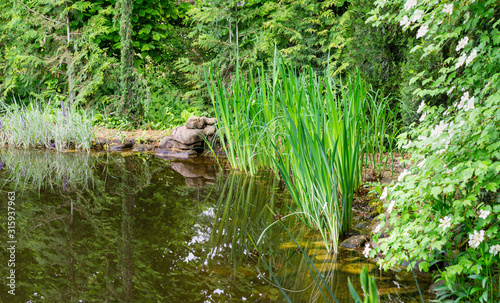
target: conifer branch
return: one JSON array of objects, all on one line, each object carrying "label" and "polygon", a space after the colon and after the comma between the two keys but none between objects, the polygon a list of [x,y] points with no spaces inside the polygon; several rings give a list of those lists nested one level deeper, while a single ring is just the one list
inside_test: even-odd
[{"label": "conifer branch", "polygon": [[62,22],[55,20],[54,20],[45,16],[42,14],[32,9],[22,2],[22,1],[19,0],[17,1],[25,7],[32,12],[41,16],[47,20],[55,23],[59,24]]}]

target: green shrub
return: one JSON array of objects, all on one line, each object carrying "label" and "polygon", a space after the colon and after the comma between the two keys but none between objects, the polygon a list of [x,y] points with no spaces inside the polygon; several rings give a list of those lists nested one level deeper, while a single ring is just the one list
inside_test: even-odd
[{"label": "green shrub", "polygon": [[[500,92],[500,56],[499,7],[497,1],[424,2],[408,1],[379,2],[370,20],[377,24],[381,22],[398,23],[406,30],[413,30],[420,42],[411,51],[425,60],[437,52],[441,52],[444,60],[440,63],[437,77],[424,72],[412,78],[410,84],[419,82],[420,86],[413,90],[412,95],[426,99],[447,96],[449,107],[427,105],[424,101],[419,108],[421,124],[409,133],[402,134],[400,144],[411,151],[411,158],[406,163],[409,167],[388,190],[388,204],[389,222],[394,228],[389,238],[379,239],[381,245],[376,249],[386,256],[379,262],[386,268],[408,260],[410,269],[420,260],[419,266],[421,270],[428,270],[431,265],[444,260],[450,265],[440,270],[439,278],[445,280],[447,284],[439,289],[439,299],[454,298],[458,301],[483,302],[495,302],[500,299],[499,284],[500,239],[498,234],[500,215]],[[408,135],[413,141],[407,141]]]}]

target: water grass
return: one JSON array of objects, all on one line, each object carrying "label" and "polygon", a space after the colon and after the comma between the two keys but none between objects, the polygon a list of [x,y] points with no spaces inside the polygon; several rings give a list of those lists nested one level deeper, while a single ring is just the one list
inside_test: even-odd
[{"label": "water grass", "polygon": [[396,112],[389,107],[389,101],[370,89],[358,72],[346,78],[345,82],[331,77],[328,69],[321,76],[311,70],[307,73],[298,74],[291,65],[285,65],[276,54],[274,62],[268,73],[262,68],[244,75],[236,67],[236,75],[230,86],[224,83],[218,71],[211,69],[206,71],[208,89],[218,121],[219,133],[222,145],[232,167],[253,175],[261,169],[270,169],[279,174],[289,190],[297,207],[297,212],[304,213],[302,220],[312,228],[317,229],[324,238],[326,247],[336,250],[339,234],[349,232],[352,215],[353,194],[361,187],[363,167],[370,164],[374,171],[381,169],[382,158],[392,153],[392,145],[394,141]]},{"label": "water grass", "polygon": [[31,103],[27,106],[21,105],[15,101],[10,105],[0,101],[0,118],[2,123],[0,133],[0,144],[23,148],[38,147],[50,148],[60,151],[73,148],[89,151],[92,145],[92,140],[94,136],[92,125],[92,119],[86,111],[77,109],[73,107],[64,107],[64,102],[61,102],[61,108],[57,108],[50,102],[43,104],[39,104]]}]

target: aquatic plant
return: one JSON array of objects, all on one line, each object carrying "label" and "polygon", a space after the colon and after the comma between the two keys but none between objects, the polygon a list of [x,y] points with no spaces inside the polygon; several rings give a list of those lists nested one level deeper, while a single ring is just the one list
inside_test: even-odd
[{"label": "aquatic plant", "polygon": [[271,71],[267,75],[263,68],[254,73],[249,73],[246,78],[241,75],[238,66],[233,83],[228,90],[218,71],[211,69],[206,71],[207,84],[217,118],[221,143],[233,168],[242,170],[251,175],[263,168],[269,168],[280,174],[292,195],[299,212],[309,214],[302,219],[311,227],[318,229],[323,236],[327,246],[336,249],[339,233],[350,230],[353,194],[361,185],[364,160],[371,163],[374,171],[382,169],[382,165],[377,165],[385,154],[392,152],[394,138],[397,132],[395,126],[396,112],[389,107],[389,100],[383,98],[376,92],[369,94],[369,88],[358,73],[348,78],[346,82],[332,78],[328,69],[322,77],[311,70],[306,74],[298,75],[292,66],[285,65],[276,54]]},{"label": "aquatic plant", "polygon": [[38,104],[32,103],[28,106],[19,105],[16,101],[9,105],[0,101],[0,113],[3,122],[2,127],[4,136],[0,136],[0,142],[2,145],[7,144],[11,146],[28,148],[29,147],[37,147],[54,148],[58,151],[70,148],[81,149],[89,151],[91,147],[92,141],[94,135],[91,123],[92,120],[86,111],[77,109],[73,107],[65,108],[64,102],[61,102],[61,110],[54,108],[50,102],[44,104]]}]

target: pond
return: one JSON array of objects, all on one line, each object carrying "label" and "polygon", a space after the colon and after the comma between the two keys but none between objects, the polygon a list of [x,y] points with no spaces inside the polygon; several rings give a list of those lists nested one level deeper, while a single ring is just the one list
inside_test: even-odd
[{"label": "pond", "polygon": [[[184,161],[160,159],[148,154],[130,153],[101,154],[59,153],[35,150],[0,149],[1,210],[0,217],[3,244],[0,253],[0,276],[6,277],[15,269],[14,295],[7,293],[14,288],[5,282],[0,285],[0,302],[282,302],[286,301],[278,286],[278,282],[293,302],[325,302],[322,292],[329,296],[325,287],[318,287],[305,259],[285,229],[290,231],[323,276],[340,302],[352,302],[347,285],[348,277],[360,293],[359,272],[365,264],[375,277],[383,302],[421,302],[412,274],[405,271],[383,273],[359,252],[342,250],[336,255],[327,252],[317,234],[306,228],[293,217],[273,226],[266,231],[257,251],[254,244],[265,229],[277,218],[276,214],[288,214],[293,207],[285,190],[275,177],[264,173],[255,177],[248,177],[236,172],[220,170],[216,163],[205,160]],[[429,283],[421,277],[420,287],[426,296]],[[15,237],[7,238],[9,228],[15,230]],[[8,202],[14,194],[12,208],[8,210]]]}]

